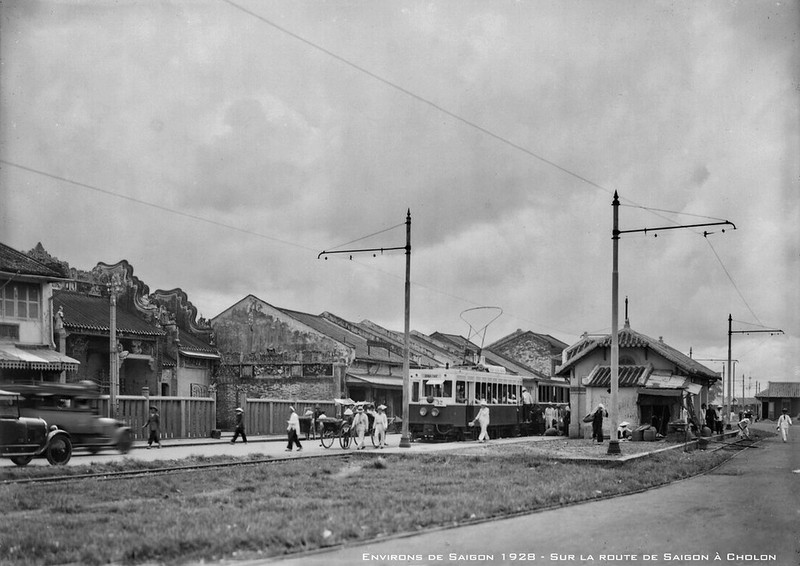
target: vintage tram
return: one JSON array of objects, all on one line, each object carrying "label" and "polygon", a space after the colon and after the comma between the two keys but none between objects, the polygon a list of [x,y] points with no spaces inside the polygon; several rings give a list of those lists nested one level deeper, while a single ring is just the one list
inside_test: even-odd
[{"label": "vintage tram", "polygon": [[437,368],[413,370],[409,376],[410,396],[408,426],[410,436],[414,439],[439,440],[461,440],[472,437],[478,427],[470,427],[470,423],[478,413],[481,401],[486,401],[490,410],[489,434],[491,438],[519,436],[521,432],[522,416],[522,380],[520,376],[504,373],[503,368],[480,365],[467,367]]}]

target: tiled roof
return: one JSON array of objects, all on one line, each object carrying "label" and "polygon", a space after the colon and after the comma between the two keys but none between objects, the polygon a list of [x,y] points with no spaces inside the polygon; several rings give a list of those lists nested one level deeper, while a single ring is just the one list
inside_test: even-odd
[{"label": "tiled roof", "polygon": [[[110,331],[110,309],[108,299],[104,298],[63,291],[56,291],[53,296],[54,308],[55,312],[63,306],[65,328],[75,331],[85,331],[106,333]],[[117,308],[116,317],[116,332],[149,336],[160,336],[166,333],[162,330],[133,314]]]},{"label": "tiled roof", "polygon": [[769,382],[767,389],[757,394],[757,397],[762,398],[800,398],[800,382]]},{"label": "tiled roof", "polygon": [[[618,332],[619,348],[649,348],[676,365],[690,375],[695,375],[715,380],[719,379],[720,375],[660,340],[656,340],[633,330],[626,326]],[[595,338],[584,338],[569,351],[567,362],[558,368],[557,375],[591,352],[598,348],[611,348],[611,335],[601,337]]]},{"label": "tiled roof", "polygon": [[496,350],[508,343],[513,341],[522,336],[528,335],[535,336],[541,340],[548,342],[552,348],[562,351],[569,346],[567,344],[551,336],[551,335],[536,333],[532,331],[519,329],[498,340],[486,347],[488,349],[492,349]]},{"label": "tiled roof", "polygon": [[393,358],[385,348],[368,347],[367,339],[336,324],[321,316],[280,308],[281,311],[330,338],[354,349],[356,359],[380,361],[390,361],[399,362],[396,354]]},{"label": "tiled roof", "polygon": [[0,271],[14,273],[18,273],[21,275],[29,275],[59,279],[64,279],[61,274],[21,252],[0,243]]},{"label": "tiled roof", "polygon": [[219,354],[218,350],[200,338],[186,331],[181,330],[179,333],[180,350],[182,351],[208,353],[211,354]]},{"label": "tiled roof", "polygon": [[[624,365],[619,367],[618,376],[618,383],[619,387],[638,387],[644,385],[649,374],[652,369],[651,365],[639,366],[632,366]],[[588,387],[610,387],[611,383],[611,367],[597,365],[587,378],[585,385]]]}]

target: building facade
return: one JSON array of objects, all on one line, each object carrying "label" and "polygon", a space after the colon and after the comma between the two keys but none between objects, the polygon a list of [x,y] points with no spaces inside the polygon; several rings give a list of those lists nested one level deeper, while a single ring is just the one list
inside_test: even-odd
[{"label": "building facade", "polygon": [[[619,332],[618,420],[630,422],[634,427],[641,425],[654,425],[659,433],[666,436],[670,431],[670,423],[676,423],[686,416],[683,410],[696,417],[700,415],[700,404],[708,402],[708,388],[720,378],[716,373],[667,344],[661,338],[657,340],[632,330],[627,322]],[[556,375],[569,379],[571,412],[570,437],[589,437],[591,425],[582,422],[582,417],[602,403],[607,409],[610,405],[611,369],[611,336],[607,335],[591,337],[585,334],[581,340],[564,350],[561,364],[556,370]],[[611,436],[610,420],[606,418],[604,435]]]},{"label": "building facade", "polygon": [[0,243],[0,383],[33,383],[41,381],[64,382],[69,374],[75,374],[81,365],[79,361],[65,354],[64,350],[58,351],[53,338],[54,333],[61,331],[61,321],[53,307],[52,295],[54,286],[65,279],[65,273],[57,266],[51,266]]}]

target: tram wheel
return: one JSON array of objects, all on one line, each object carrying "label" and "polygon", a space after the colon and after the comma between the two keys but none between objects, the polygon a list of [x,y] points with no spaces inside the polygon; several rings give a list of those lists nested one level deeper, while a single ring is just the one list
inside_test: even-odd
[{"label": "tram wheel", "polygon": [[15,456],[11,457],[11,461],[18,466],[25,466],[33,460],[33,456]]}]

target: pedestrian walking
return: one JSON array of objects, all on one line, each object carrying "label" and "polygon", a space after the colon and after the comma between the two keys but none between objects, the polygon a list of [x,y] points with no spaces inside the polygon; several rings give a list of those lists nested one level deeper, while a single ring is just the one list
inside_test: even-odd
[{"label": "pedestrian walking", "polygon": [[601,402],[594,411],[592,418],[592,440],[595,440],[599,443],[603,443],[604,439],[603,434],[603,419],[609,415]]},{"label": "pedestrian walking", "polygon": [[369,426],[369,420],[367,415],[364,411],[363,405],[358,405],[356,413],[353,418],[352,424],[352,428],[355,432],[356,438],[357,449],[364,449],[365,435]]},{"label": "pedestrian walking", "polygon": [[385,413],[386,406],[381,404],[377,408],[377,414],[375,415],[374,424],[373,424],[376,437],[376,441],[378,445],[377,448],[382,449],[386,447],[386,431],[388,427],[388,419]]},{"label": "pedestrian walking", "polygon": [[147,422],[141,427],[144,429],[149,427],[148,446],[149,450],[152,446],[154,441],[159,449],[162,447],[160,440],[160,416],[157,407],[151,405]]},{"label": "pedestrian walking", "polygon": [[782,411],[782,415],[778,418],[776,430],[780,430],[783,442],[787,442],[788,438],[788,429],[793,423],[788,413],[788,409],[783,407]]},{"label": "pedestrian walking", "polygon": [[299,439],[300,427],[300,423],[299,418],[293,406],[290,406],[290,415],[287,424],[288,445],[287,446],[286,451],[292,451],[294,445],[297,446],[298,451],[302,451],[302,446]]},{"label": "pedestrian walking", "polygon": [[235,410],[235,425],[234,436],[230,442],[233,443],[241,436],[243,443],[247,443],[247,439],[245,431],[244,420],[244,412],[242,408],[238,407]]},{"label": "pedestrian walking", "polygon": [[488,431],[488,427],[490,423],[490,412],[486,401],[481,401],[479,411],[475,418],[469,424],[469,426],[474,426],[476,422],[480,425],[480,432],[477,440],[482,443],[489,439]]}]

